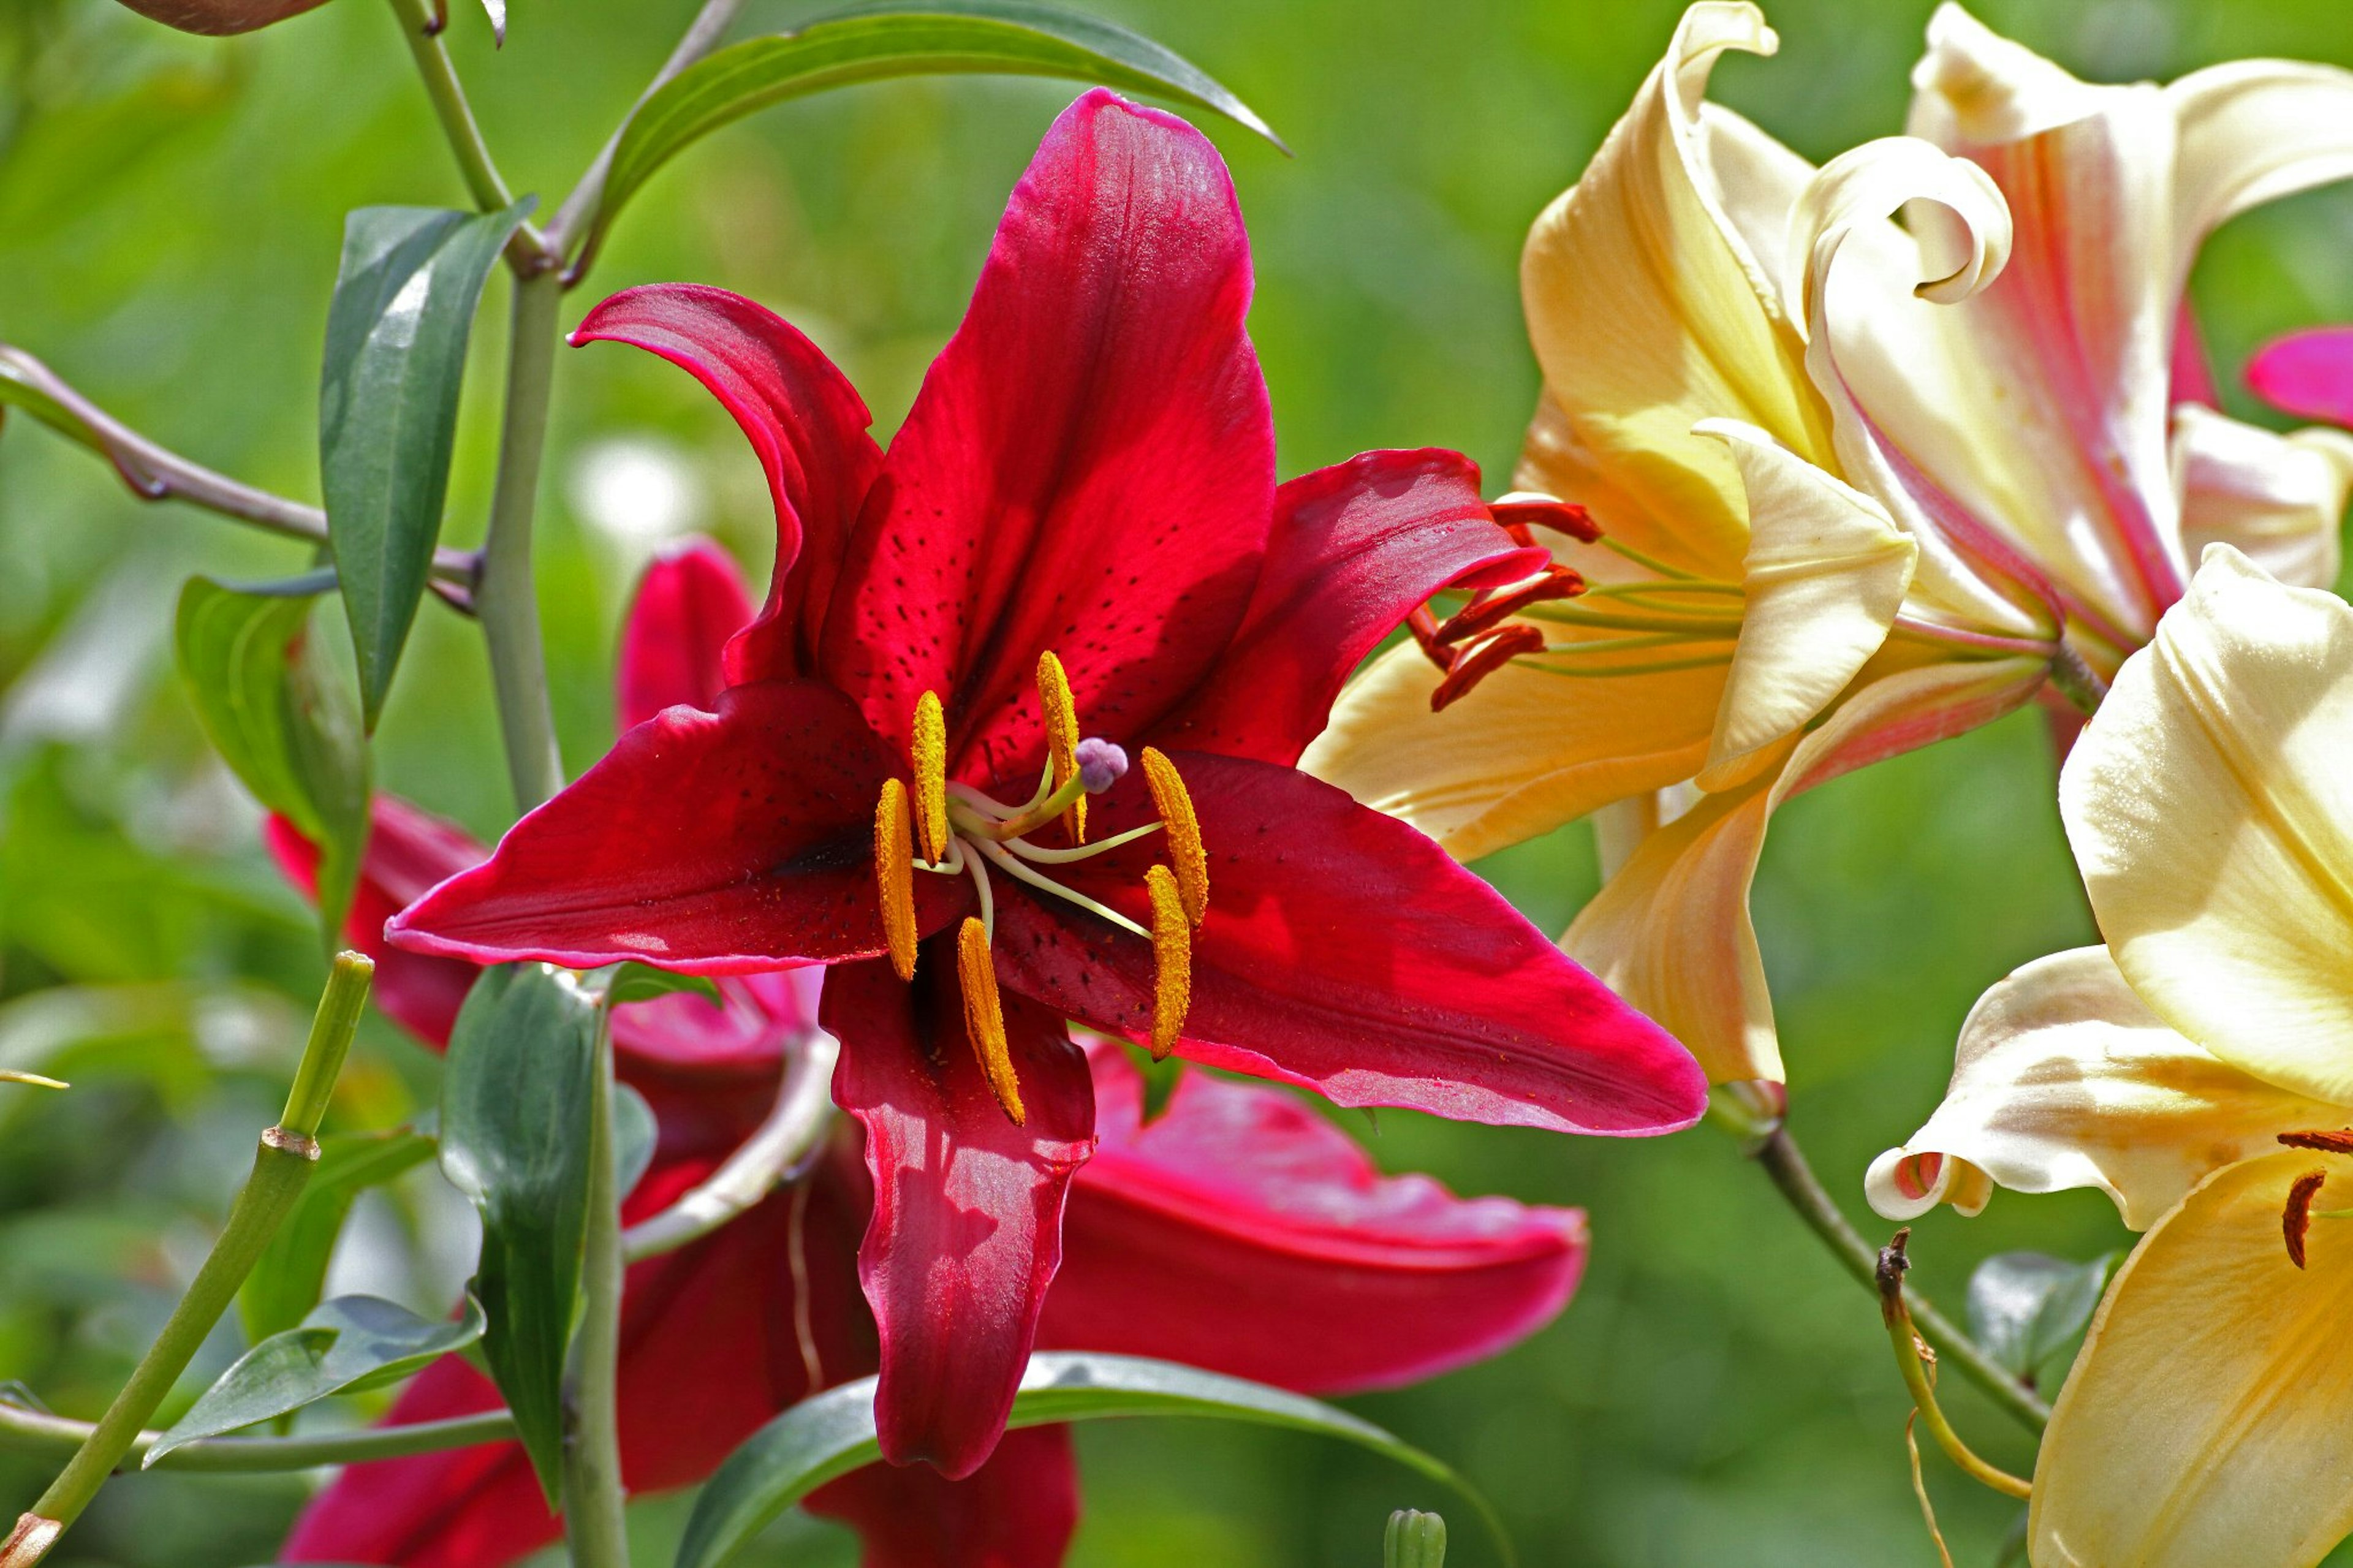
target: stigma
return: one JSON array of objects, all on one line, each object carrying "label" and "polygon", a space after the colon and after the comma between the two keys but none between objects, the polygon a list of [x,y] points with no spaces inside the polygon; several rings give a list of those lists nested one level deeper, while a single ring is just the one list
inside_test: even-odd
[{"label": "stigma", "polygon": [[[1209,907],[1208,863],[1198,815],[1176,763],[1155,748],[1145,747],[1139,759],[1158,817],[1147,824],[1089,844],[1086,806],[1130,771],[1129,753],[1110,740],[1082,735],[1067,672],[1051,650],[1040,655],[1035,674],[1047,754],[1039,784],[1029,801],[1010,805],[949,778],[944,710],[935,692],[924,691],[915,705],[909,738],[910,780],[886,779],[876,805],[873,847],[884,949],[902,981],[913,980],[920,940],[913,889],[914,872],[972,878],[979,910],[957,930],[956,956],[966,1034],[988,1086],[1009,1121],[1020,1126],[1026,1115],[998,994],[993,954],[995,897],[992,870],[1086,910],[1151,946],[1155,973],[1148,1037],[1155,1058],[1165,1058],[1180,1041],[1191,995],[1191,939]],[[1164,834],[1167,863],[1150,867],[1143,882],[1149,928],[1054,879],[1050,868],[1094,858],[1156,833]],[[1064,844],[1039,844],[1032,837],[1058,827]]]}]

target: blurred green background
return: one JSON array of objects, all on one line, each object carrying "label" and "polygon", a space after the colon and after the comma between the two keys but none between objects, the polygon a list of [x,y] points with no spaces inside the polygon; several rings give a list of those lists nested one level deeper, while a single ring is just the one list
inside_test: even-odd
[{"label": "blurred green background", "polygon": [[[79,1086],[61,1099],[0,1089],[0,1370],[67,1414],[95,1415],[192,1271],[280,1087],[319,969],[304,911],[258,852],[255,811],[206,751],[168,665],[169,603],[188,573],[286,574],[302,554],[189,510],[140,506],[89,456],[18,420],[0,452],[0,1066],[44,1063]],[[1717,1132],[1613,1144],[1383,1115],[1370,1144],[1385,1166],[1432,1170],[1459,1190],[1586,1205],[1596,1247],[1582,1295],[1555,1327],[1494,1363],[1356,1406],[1461,1468],[1504,1510],[1529,1564],[1933,1564],[1905,1472],[1902,1397],[1873,1310]],[[0,3],[0,333],[165,444],[267,487],[315,498],[315,384],[343,211],[355,205],[463,201],[385,6],[353,0],[230,43],[180,37],[100,0]],[[1667,41],[1672,0],[1099,0],[1235,88],[1288,138],[1295,161],[1219,123],[1257,246],[1255,333],[1273,390],[1286,475],[1385,444],[1461,447],[1503,487],[1536,385],[1516,306],[1515,256],[1528,218],[1574,175]],[[2052,807],[2052,762],[2030,713],[1806,796],[1778,822],[1755,899],[1787,1042],[1798,1133],[1859,1222],[1861,1169],[1935,1103],[1966,1006],[2012,964],[2092,934]],[[666,278],[720,282],[778,308],[836,354],[890,428],[959,314],[1006,191],[1071,88],[1033,82],[934,81],[861,89],[773,110],[708,142],[640,196],[566,322],[611,288]],[[765,571],[771,523],[754,464],[715,405],[652,358],[607,349],[562,357],[539,574],[567,762],[577,772],[608,743],[611,636],[631,575],[662,536],[701,527]],[[1084,1568],[1367,1568],[1390,1507],[1449,1501],[1379,1461],[1313,1440],[1199,1424],[1085,1428]],[[503,53],[467,0],[453,0],[453,48],[511,179],[559,196],[685,23],[691,0],[517,0]],[[1778,60],[1727,59],[1717,92],[1815,159],[1899,127],[1928,0],[1783,0]],[[2353,59],[2340,0],[2001,0],[1983,18],[2093,78],[2164,77],[2234,55]],[[2195,289],[2225,375],[2269,332],[2353,314],[2353,195],[2337,190],[2265,208],[2217,237]],[[476,637],[429,603],[377,747],[380,784],[494,836],[507,798]],[[111,1486],[57,1562],[204,1568],[266,1560],[303,1484],[152,1477]],[[340,1279],[437,1310],[470,1260],[433,1177],[363,1206]],[[2126,1240],[2104,1199],[2080,1193],[1922,1225],[1916,1279],[1950,1303],[1982,1255],[2021,1246],[2087,1258]],[[449,538],[470,543],[487,505],[504,281],[483,312],[449,505]],[[1580,825],[1482,866],[1542,926],[1558,931],[1593,885],[1590,837]],[[385,1125],[431,1098],[430,1058],[375,1026],[337,1108],[344,1126]],[[1967,1485],[1931,1453],[1928,1483],[1963,1568],[1994,1563],[2018,1506]],[[1954,1416],[2000,1462],[2031,1463],[2022,1434],[1956,1377],[1946,1381]],[[804,1523],[766,1543],[772,1563],[848,1563],[847,1537]],[[46,1472],[0,1451],[0,1516],[24,1506]],[[755,2],[745,26],[783,26],[819,7]],[[677,1528],[676,1502],[639,1509],[649,1544]],[[1456,1562],[1491,1561],[1460,1516]],[[224,1331],[189,1392],[237,1350]]]}]

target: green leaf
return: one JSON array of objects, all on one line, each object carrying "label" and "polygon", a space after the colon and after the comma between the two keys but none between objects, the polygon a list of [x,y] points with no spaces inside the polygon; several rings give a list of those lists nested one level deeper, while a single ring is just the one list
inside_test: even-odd
[{"label": "green leaf", "polygon": [[364,1189],[386,1184],[433,1156],[437,1143],[429,1132],[404,1128],[384,1132],[321,1139],[321,1157],[294,1207],[263,1251],[241,1289],[238,1300],[240,1319],[248,1340],[256,1342],[297,1326],[319,1301],[332,1251],[354,1200]]},{"label": "green leaf", "polygon": [[[1303,1395],[1171,1363],[1093,1352],[1040,1352],[1030,1357],[1008,1426],[1014,1428],[1118,1416],[1155,1415],[1223,1418],[1336,1436],[1379,1453],[1455,1491],[1477,1509],[1508,1563],[1514,1554],[1493,1509],[1447,1466],[1362,1418]],[[872,1405],[878,1380],[871,1377],[823,1391],[789,1409],[746,1439],[715,1472],[696,1501],[675,1561],[676,1568],[716,1568],[760,1530],[813,1489],[880,1458]]]},{"label": "green leaf", "polygon": [[378,1386],[410,1374],[439,1356],[467,1347],[483,1335],[484,1317],[473,1302],[457,1322],[427,1321],[386,1300],[359,1294],[324,1301],[306,1316],[300,1326],[263,1340],[239,1358],[146,1453],[142,1468],[188,1441],[236,1430],[280,1416],[335,1394]]},{"label": "green leaf", "polygon": [[2028,1381],[2087,1325],[2103,1292],[2116,1255],[2109,1254],[2083,1264],[2033,1252],[2021,1251],[1990,1256],[1974,1271],[1968,1289],[1967,1313],[1972,1334],[2005,1369]]},{"label": "green leaf", "polygon": [[617,1195],[625,1200],[651,1166],[659,1131],[655,1114],[642,1094],[628,1084],[616,1084],[612,1109]]},{"label": "green leaf", "polygon": [[366,728],[373,731],[423,593],[440,527],[470,324],[489,271],[533,203],[528,195],[502,213],[476,215],[433,208],[371,207],[350,213],[328,324],[321,397],[321,463],[329,531],[358,664]]},{"label": "green leaf", "polygon": [[1108,22],[1019,0],[932,0],[927,4],[864,6],[811,22],[793,32],[749,39],[712,53],[649,96],[631,114],[621,133],[575,271],[586,268],[622,206],[658,169],[696,141],[730,122],[788,99],[881,79],[934,74],[1015,74],[1063,78],[1153,95],[1224,115],[1282,147],[1282,142],[1255,112],[1219,83],[1162,45]]},{"label": "green leaf", "polygon": [[355,889],[368,829],[369,760],[351,692],[312,632],[313,597],[301,593],[243,589],[200,577],[189,580],[182,592],[176,619],[176,659],[190,698],[217,752],[265,807],[284,816],[321,850],[317,900],[324,946],[333,952]]},{"label": "green leaf", "polygon": [[723,999],[714,981],[706,976],[676,973],[631,961],[596,970],[584,977],[584,983],[601,994],[609,1006],[618,1006],[680,993],[698,994],[717,1005]]},{"label": "green leaf", "polygon": [[490,1318],[482,1351],[553,1506],[556,1495],[561,1456],[562,1386],[582,1263],[593,1134],[592,1116],[601,1017],[596,996],[569,973],[540,963],[488,969],[471,990],[452,1031],[442,1089],[440,1161],[443,1173],[480,1210],[483,1225],[481,1255],[471,1289]]}]

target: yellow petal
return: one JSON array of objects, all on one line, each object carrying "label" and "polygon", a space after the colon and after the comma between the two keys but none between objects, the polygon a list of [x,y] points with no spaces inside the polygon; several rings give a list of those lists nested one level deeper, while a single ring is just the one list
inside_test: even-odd
[{"label": "yellow petal", "polygon": [[1501,668],[1440,713],[1429,710],[1438,673],[1414,646],[1405,643],[1383,655],[1343,692],[1328,727],[1302,757],[1301,768],[1347,791],[1362,804],[1400,817],[1437,840],[1459,859],[1475,858],[1558,826],[1611,801],[1655,790],[1691,776],[1701,765],[1725,677],[1723,666],[1627,677],[1570,678],[1516,665]]},{"label": "yellow petal", "polygon": [[2334,584],[2339,565],[2339,524],[2353,479],[2353,438],[2335,429],[2315,428],[2283,436],[2226,417],[2195,404],[2176,408],[2173,447],[2185,545],[2194,560],[2209,543],[2231,543],[2274,577],[2294,585],[2325,589]]},{"label": "yellow petal", "polygon": [[2031,1560],[2040,1568],[2307,1568],[2353,1529],[2353,1224],[2315,1222],[2304,1269],[2291,1264],[2282,1240],[2282,1209],[2290,1185],[2306,1172],[2327,1170],[2322,1206],[2353,1194],[2353,1158],[2284,1151],[2227,1167],[2209,1179],[2147,1234],[2112,1284],[2042,1442],[2030,1518]]},{"label": "yellow petal", "polygon": [[1771,814],[1782,801],[1862,765],[1975,727],[2024,702],[2043,681],[2041,661],[2014,659],[1919,667],[1873,680],[1845,700],[1820,726],[1789,747],[1787,763],[1745,785],[1711,795],[1651,833],[1571,925],[1561,944],[1572,956],[1673,1034],[1693,1052],[1714,1082],[1782,1078],[1782,1064],[1746,899]]},{"label": "yellow petal", "polygon": [[2104,947],[2089,947],[2042,958],[2019,969],[1985,993],[1962,1026],[1953,1077],[1945,1099],[1917,1134],[1873,1162],[1864,1185],[1873,1208],[1886,1218],[1909,1221],[1947,1197],[1964,1165],[2016,1192],[2045,1193],[2077,1187],[2098,1188],[2116,1201],[2128,1227],[2145,1230],[2215,1168],[2274,1150],[2281,1131],[2337,1127],[2349,1118],[2345,1110],[2282,1090],[2221,1061],[2164,1025],[2136,997]]},{"label": "yellow petal", "polygon": [[1700,785],[1716,788],[1763,749],[1804,726],[1844,689],[1884,640],[1911,580],[1917,548],[1877,502],[1775,444],[1765,431],[1730,420],[1710,420],[1697,429],[1724,442],[1740,468],[1750,516],[1751,538],[1744,566],[1746,602],[1739,636]]},{"label": "yellow petal", "polygon": [[2276,584],[2235,550],[2211,546],[2186,599],[2163,618],[2154,645],[2129,659],[2073,750],[2061,780],[2062,813],[2101,929],[2127,982],[2157,1016],[2221,1058],[2285,1089],[2338,1104],[2353,1103],[2353,609],[2329,594]]},{"label": "yellow petal", "polygon": [[[1715,58],[1727,48],[1769,56],[1778,43],[1753,5],[1703,2],[1687,9],[1667,51],[1577,182],[1535,221],[1522,258],[1523,295],[1533,342],[1551,396],[1603,477],[1641,511],[1684,536],[1690,559],[1736,563],[1745,548],[1745,510],[1736,468],[1720,447],[1691,433],[1695,422],[1714,416],[1746,420],[1811,460],[1829,458],[1828,420],[1803,372],[1802,345],[1781,307],[1776,279],[1742,232],[1772,230],[1771,205],[1786,197],[1792,155],[1761,154],[1753,126],[1725,132],[1735,145],[1719,169],[1702,100]],[[1729,196],[1720,182],[1728,175],[1742,183]]]}]

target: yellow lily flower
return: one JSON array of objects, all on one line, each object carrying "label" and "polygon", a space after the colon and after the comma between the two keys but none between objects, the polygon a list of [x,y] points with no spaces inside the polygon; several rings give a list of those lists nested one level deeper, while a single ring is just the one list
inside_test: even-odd
[{"label": "yellow lily flower", "polygon": [[2129,658],[2063,772],[2062,812],[2106,944],[2029,963],[1988,992],[1965,1025],[1948,1097],[1912,1141],[1873,1163],[1866,1191],[1883,1215],[1909,1219],[1942,1200],[1973,1214],[1997,1184],[2031,1192],[2093,1185],[2114,1197],[2127,1225],[2147,1232],[2111,1286],[2048,1426],[2034,1479],[2029,1533],[2035,1568],[2284,1568],[2315,1563],[2353,1529],[2353,1430],[2343,1418],[2353,1394],[2353,1227],[2322,1215],[2353,1197],[2353,611],[2332,594],[2283,584],[2232,547],[2215,544],[2149,647]]},{"label": "yellow lily flower", "polygon": [[2306,582],[2334,576],[2337,521],[2353,479],[2353,442],[2328,431],[2282,437],[2202,409],[2168,409],[2166,374],[2189,257],[2212,225],[2253,203],[2353,173],[2353,73],[2257,61],[2201,71],[2167,87],[2089,87],[1947,5],[1932,22],[1909,134],[1863,144],[1818,169],[1704,94],[1712,65],[1727,49],[1770,56],[1778,45],[1756,5],[1711,0],[1688,8],[1667,51],[1577,183],[1535,221],[1523,260],[1523,300],[1546,384],[1515,479],[1525,491],[1578,503],[1602,535],[1554,552],[1588,586],[1478,630],[1493,659],[1462,658],[1444,686],[1419,648],[1393,649],[1348,691],[1303,765],[1472,859],[1600,809],[1607,886],[1562,939],[1567,949],[1683,1039],[1717,1082],[1783,1076],[1746,896],[1771,815],[1785,799],[1849,770],[1991,720],[2033,697],[2054,666],[2111,671],[2179,594],[2187,549],[2230,541]]}]

